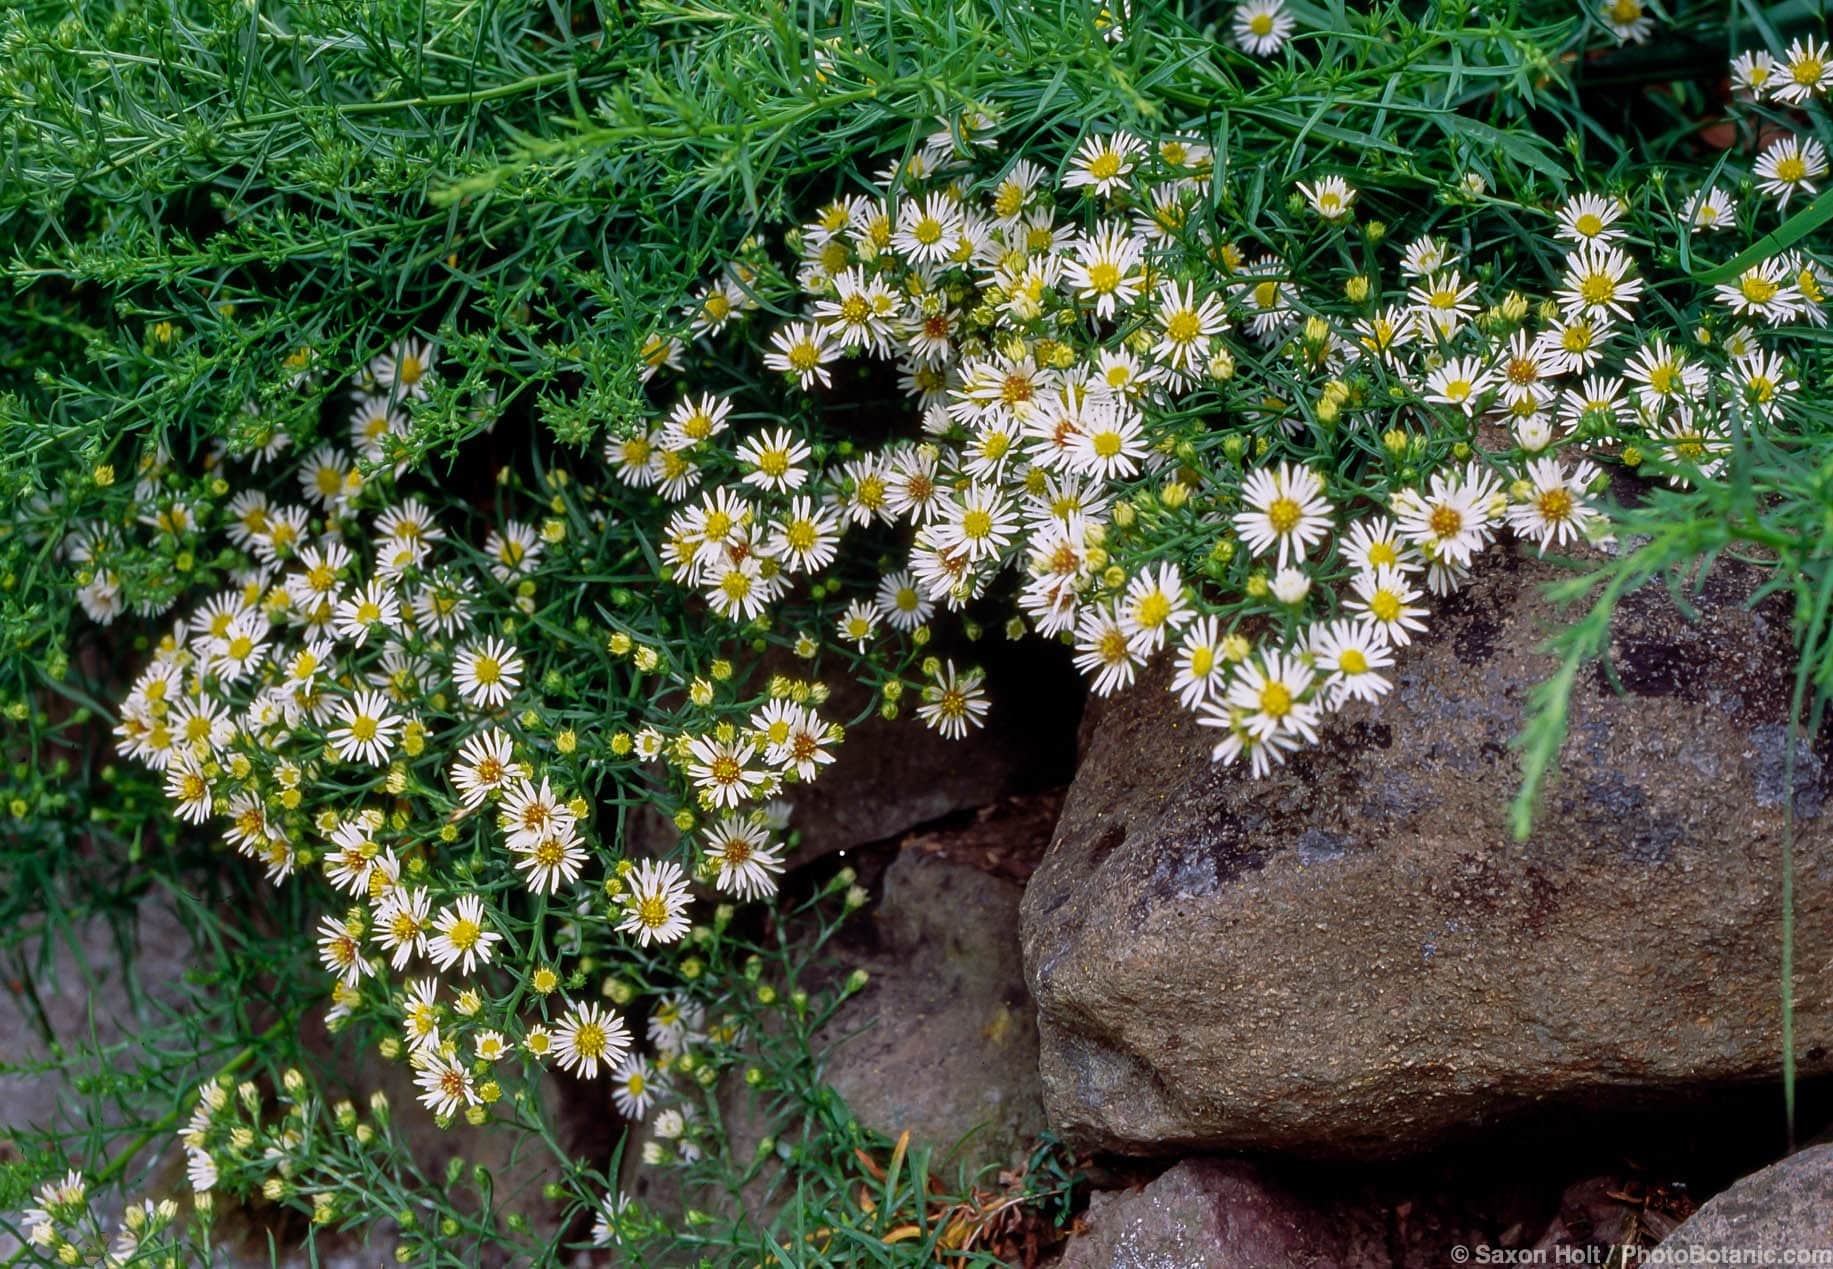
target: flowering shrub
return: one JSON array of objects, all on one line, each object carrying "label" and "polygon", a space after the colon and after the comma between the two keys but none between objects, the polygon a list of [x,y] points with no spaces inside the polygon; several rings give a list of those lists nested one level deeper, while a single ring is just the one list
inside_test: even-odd
[{"label": "flowering shrub", "polygon": [[[185,1257],[208,1245],[219,1193],[367,1230],[392,1221],[402,1261],[476,1262],[454,1242],[530,1259],[586,1243],[643,1255],[799,1256],[833,1212],[776,1225],[736,1211],[671,1222],[620,1199],[611,1159],[580,1157],[555,1127],[552,1072],[600,1083],[623,1120],[650,1125],[643,1162],[743,1182],[718,1121],[720,1077],[776,1096],[760,1157],[796,1172],[798,1202],[846,1206],[859,1152],[883,1146],[820,1090],[813,1039],[858,980],[814,991],[820,948],[865,897],[844,869],[768,920],[793,849],[796,798],[872,715],[963,738],[1000,704],[970,650],[983,637],[1061,639],[1098,696],[1131,686],[1162,657],[1171,700],[1213,731],[1214,757],[1252,779],[1326,732],[1340,710],[1378,710],[1412,644],[1493,547],[1591,558],[1605,604],[1573,629],[1561,675],[1598,650],[1614,595],[1736,542],[1764,547],[1789,586],[1819,575],[1802,454],[1824,433],[1828,292],[1823,98],[1833,83],[1825,40],[1769,29],[1731,64],[1733,147],[1642,171],[1651,143],[1611,133],[1561,74],[1591,47],[1660,38],[1640,5],[1414,19],[1255,0],[1201,31],[1166,9],[963,12],[1050,89],[1035,88],[936,8],[897,18],[961,61],[941,88],[866,20],[825,35],[738,14],[678,84],[544,27],[573,70],[518,63],[502,82],[341,104],[349,116],[477,108],[526,93],[543,104],[509,148],[443,153],[437,187],[402,156],[359,178],[329,138],[337,112],[257,116],[322,157],[269,178],[313,213],[255,205],[193,258],[139,259],[155,231],[100,213],[94,259],[40,228],[17,278],[108,284],[138,333],[87,334],[96,377],[65,366],[68,319],[33,316],[40,381],[5,407],[39,423],[8,488],[22,498],[6,531],[13,823],[69,870],[24,887],[44,912],[149,853],[172,891],[225,868],[293,951],[249,970],[271,1009],[199,1014],[241,1039],[241,1056],[160,1067],[170,1099],[141,1134],[183,1154],[190,1212],[156,1195],[106,1223],[75,1164],[116,1183],[134,1159],[104,1132],[36,1138],[21,1232],[50,1260]],[[542,1218],[421,1173],[385,1095],[361,1111],[326,1088],[296,1031],[308,1013],[410,1078],[440,1128],[519,1133],[553,1155]],[[318,269],[344,185],[362,197],[391,271],[396,297],[350,277],[286,315],[256,266]],[[53,162],[19,127],[43,90],[73,136],[109,109],[49,87],[86,32],[16,20],[5,39],[36,58],[8,88],[20,153]],[[910,1220],[920,1253],[972,1250],[996,1207],[968,1195],[937,1216],[927,1180],[859,1217],[884,1249]],[[93,629],[141,632],[126,683],[49,634],[72,601]],[[85,190],[171,145],[206,158],[244,133],[161,133],[72,177]],[[543,139],[552,101],[588,80],[604,91],[597,118]],[[1560,742],[1558,678],[1528,738],[1528,796]],[[735,120],[689,91],[759,74]],[[646,189],[681,198],[742,187],[746,201],[694,218]],[[588,265],[579,225],[637,240]],[[142,777],[97,757],[101,716]],[[138,176],[170,199],[190,175],[182,163]],[[620,189],[599,221],[568,182]],[[111,796],[85,802],[58,787],[76,767]],[[1525,129],[1554,119],[1573,129],[1563,152]],[[227,961],[221,915],[190,915]],[[255,14],[250,39],[285,46],[291,36]],[[647,35],[708,16],[657,10]],[[777,143],[796,160],[760,195]],[[522,197],[541,223],[489,218]],[[629,169],[585,166],[629,141]]]}]

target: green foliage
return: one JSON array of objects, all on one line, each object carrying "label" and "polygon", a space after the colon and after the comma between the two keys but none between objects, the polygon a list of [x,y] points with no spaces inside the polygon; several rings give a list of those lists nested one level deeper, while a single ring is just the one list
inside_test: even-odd
[{"label": "green foliage", "polygon": [[[1282,54],[1252,60],[1228,36],[1232,12],[1209,4],[862,0],[856,3],[218,3],[207,0],[25,0],[0,23],[0,711],[7,717],[0,817],[0,958],[22,984],[44,983],[90,919],[111,922],[133,980],[135,914],[154,896],[175,911],[195,964],[178,999],[131,991],[133,1038],[54,1051],[80,1097],[0,1171],[0,1212],[16,1212],[73,1166],[98,1190],[160,1191],[159,1155],[203,1104],[222,1202],[292,1212],[302,1228],[395,1226],[416,1263],[475,1264],[489,1249],[540,1263],[584,1242],[597,1216],[637,1263],[996,1263],[979,1236],[1002,1211],[1068,1216],[1074,1168],[1048,1146],[999,1194],[861,1126],[824,1085],[817,1034],[855,985],[823,978],[848,879],[767,917],[720,908],[676,955],[614,939],[643,811],[706,829],[680,750],[779,702],[826,704],[820,685],[771,680],[760,658],[864,685],[868,713],[895,716],[940,683],[927,632],[862,656],[834,622],[897,558],[881,535],[759,619],[726,623],[672,576],[664,499],[594,478],[599,445],[643,436],[668,392],[730,386],[748,422],[794,425],[821,467],[871,454],[887,389],[867,368],[848,367],[834,400],[790,399],[762,361],[762,329],[805,299],[787,271],[818,208],[907,174],[940,126],[970,153],[974,118],[999,118],[1001,150],[1058,170],[1083,140],[1121,128],[1213,146],[1215,170],[1158,266],[1184,268],[1221,294],[1243,259],[1269,254],[1296,296],[1294,337],[1239,342],[1223,375],[1153,416],[1156,469],[1122,481],[1096,590],[1110,607],[1148,565],[1174,563],[1237,630],[1296,637],[1303,605],[1268,600],[1268,569],[1226,529],[1253,468],[1313,462],[1339,507],[1374,508],[1477,454],[1518,475],[1527,447],[1480,436],[1469,411],[1432,407],[1393,369],[1344,370],[1330,340],[1405,291],[1391,263],[1402,241],[1438,233],[1470,264],[1486,341],[1527,330],[1563,265],[1547,213],[1581,190],[1621,196],[1647,284],[1645,331],[1691,332],[1716,370],[1727,325],[1709,289],[1786,249],[1825,251],[1826,194],[1723,262],[1685,227],[1692,196],[1719,182],[1771,216],[1742,162],[1693,143],[1727,53],[1820,29],[1817,5],[1677,4],[1655,45],[1617,49],[1597,14],[1560,0],[1287,5],[1299,29]],[[437,347],[440,369],[352,474],[359,491],[315,506],[309,527],[356,545],[355,582],[378,563],[373,514],[420,490],[452,530],[451,567],[488,579],[484,531],[526,516],[549,551],[539,570],[480,581],[476,629],[512,637],[528,655],[525,689],[499,723],[524,761],[581,801],[607,885],[580,905],[519,890],[489,820],[446,792],[454,746],[482,715],[443,690],[389,689],[434,739],[370,773],[333,769],[325,718],[241,752],[223,791],[305,790],[273,813],[301,849],[276,858],[307,875],[330,825],[362,824],[443,901],[482,892],[512,952],[453,1031],[470,1044],[488,1022],[523,1044],[560,1020],[565,994],[708,1019],[670,1074],[698,1114],[658,1153],[712,1200],[677,1220],[608,1208],[623,1147],[584,1158],[562,1139],[534,1071],[477,1067],[496,1094],[464,1111],[551,1162],[546,1208],[485,1176],[417,1161],[388,1104],[355,1109],[299,1031],[325,995],[312,938],[354,900],[311,874],[276,892],[244,860],[172,822],[160,776],[114,757],[115,711],[166,635],[150,621],[250,581],[228,499],[251,490],[297,501],[292,462],[346,432],[350,389],[373,385],[373,360],[417,337]],[[1674,485],[1610,512],[1621,550],[1555,591],[1589,607],[1554,641],[1558,670],[1535,698],[1514,825],[1523,834],[1564,737],[1567,697],[1624,595],[1659,581],[1682,602],[1716,559],[1747,559],[1790,596],[1803,657],[1797,713],[1811,730],[1833,682],[1829,338],[1821,327],[1790,332],[1800,391],[1782,427],[1739,416],[1722,479],[1670,446],[1622,460]],[[696,286],[742,264],[749,337],[664,360]],[[400,999],[376,981],[335,995],[354,1051],[401,1061]],[[1833,142],[1819,102],[1798,113],[1756,102],[1733,115],[1740,144],[1777,125]],[[1323,221],[1294,187],[1328,175],[1355,182],[1358,223]],[[770,1148],[740,1159],[723,1119],[735,1081],[750,1091]],[[208,1249],[210,1226],[152,1212],[145,1254]],[[79,613],[79,596],[104,568],[132,611],[105,632]],[[416,637],[410,652],[451,671],[460,638]],[[1057,333],[1093,346],[1099,324],[1069,308]],[[373,646],[348,652],[344,688],[382,663]],[[672,772],[631,756],[647,729]],[[1326,586],[1350,576],[1338,551],[1316,562]],[[713,452],[713,477],[739,481],[742,464]],[[970,314],[989,347],[1009,331]],[[278,1180],[267,1149],[300,1165]]]}]

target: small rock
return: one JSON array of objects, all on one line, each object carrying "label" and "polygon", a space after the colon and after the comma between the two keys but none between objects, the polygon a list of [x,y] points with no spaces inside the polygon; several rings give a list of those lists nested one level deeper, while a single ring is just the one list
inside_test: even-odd
[{"label": "small rock", "polygon": [[1454,1249],[1525,1252],[1524,1232],[1545,1224],[1549,1197],[1520,1182],[1489,1185],[1464,1179],[1426,1178],[1417,1194],[1396,1186],[1322,1176],[1295,1181],[1243,1160],[1194,1159],[1181,1162],[1138,1191],[1093,1195],[1081,1228],[1065,1250],[1059,1269],[1438,1269],[1459,1263]]},{"label": "small rock", "polygon": [[908,1128],[915,1143],[930,1146],[938,1164],[960,1164],[970,1172],[1015,1161],[1029,1150],[1045,1126],[1037,1070],[1037,1034],[1033,1009],[1024,981],[1017,939],[1020,886],[944,856],[941,849],[904,848],[886,873],[884,896],[875,918],[881,948],[864,963],[872,976],[866,988],[842,1010],[825,1039],[838,1040],[825,1076],[861,1122],[894,1138]]},{"label": "small rock", "polygon": [[1757,1262],[1731,1260],[1730,1254],[1778,1257],[1791,1252],[1817,1252],[1833,1258],[1833,1143],[1808,1148],[1739,1181],[1703,1205],[1658,1245],[1661,1252],[1671,1254],[1670,1264]]}]

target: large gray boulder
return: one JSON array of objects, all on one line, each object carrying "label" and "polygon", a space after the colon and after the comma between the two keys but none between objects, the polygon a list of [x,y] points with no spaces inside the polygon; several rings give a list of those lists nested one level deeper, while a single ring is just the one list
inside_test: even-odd
[{"label": "large gray boulder", "polygon": [[[1822,1144],[1802,1151],[1741,1180],[1703,1205],[1660,1244],[1660,1250],[1671,1255],[1666,1264],[1758,1263],[1754,1256],[1775,1256],[1773,1263],[1786,1263],[1780,1258],[1791,1253],[1810,1252],[1833,1258],[1833,1144]],[[1739,1252],[1748,1259],[1739,1262],[1730,1254]]]},{"label": "large gray boulder", "polygon": [[[1164,672],[1093,714],[1083,759],[1050,848],[1024,898],[1025,966],[1039,1010],[1042,1079],[1050,1121],[1079,1146],[1145,1154],[1229,1147],[1368,1159],[1410,1153],[1521,1113],[1604,1105],[1618,1109],[1732,1082],[1778,1079],[1780,903],[1787,709],[1793,658],[1784,604],[1743,605],[1752,579],[1726,568],[1710,579],[1691,625],[1659,589],[1632,594],[1613,625],[1611,672],[1586,670],[1573,696],[1569,739],[1529,842],[1513,842],[1504,815],[1519,776],[1510,743],[1525,721],[1529,693],[1555,666],[1538,648],[1559,623],[1539,587],[1563,575],[1549,564],[1513,557],[1492,561],[1470,587],[1438,608],[1431,633],[1402,654],[1397,689],[1376,708],[1356,707],[1331,721],[1325,743],[1260,781],[1209,762],[1214,738],[1163,692]],[[1796,763],[1797,1047],[1805,1074],[1833,1069],[1833,890],[1833,854],[1820,813],[1822,760],[1802,744]]]}]

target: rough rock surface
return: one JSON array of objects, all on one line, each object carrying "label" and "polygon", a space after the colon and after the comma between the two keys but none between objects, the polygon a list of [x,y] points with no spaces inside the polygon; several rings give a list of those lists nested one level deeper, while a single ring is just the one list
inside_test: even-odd
[{"label": "rough rock surface", "polygon": [[1017,939],[1020,886],[922,848],[906,846],[886,873],[884,900],[874,917],[880,949],[864,962],[872,977],[866,988],[840,1013],[834,1031],[848,1033],[827,1066],[827,1079],[861,1121],[893,1138],[910,1129],[913,1142],[930,1146],[940,1164],[961,1163],[971,1172],[982,1166],[1007,1163],[1033,1146],[1044,1125],[1037,1071],[1037,1037],[1033,1009],[1024,983]]},{"label": "rough rock surface", "polygon": [[1385,1269],[1399,1266],[1438,1269],[1454,1263],[1453,1248],[1484,1248],[1527,1255],[1525,1239],[1544,1222],[1557,1196],[1518,1186],[1445,1189],[1421,1197],[1404,1197],[1364,1183],[1335,1184],[1317,1179],[1297,1186],[1243,1160],[1186,1159],[1138,1191],[1094,1194],[1082,1229],[1066,1247],[1058,1269]]},{"label": "rough rock surface", "polygon": [[[1734,1263],[1727,1253],[1763,1254],[1779,1257],[1791,1251],[1833,1252],[1833,1143],[1811,1147],[1743,1179],[1706,1203],[1660,1244],[1661,1251],[1674,1253],[1672,1263]],[[1717,1259],[1688,1259],[1715,1252]]]},{"label": "rough rock surface", "polygon": [[[834,945],[839,963],[831,969],[836,978],[864,968],[870,980],[814,1039],[827,1053],[823,1077],[861,1122],[893,1139],[908,1129],[914,1145],[932,1150],[932,1166],[947,1175],[958,1169],[970,1175],[1012,1162],[1033,1147],[1044,1126],[1034,1009],[1026,991],[1018,947],[1018,913],[1023,879],[1042,852],[1056,818],[1057,795],[1039,794],[987,807],[973,822],[905,838],[884,870],[879,904]],[[624,1154],[621,1189],[654,1210],[670,1214],[690,1205],[722,1211],[730,1196],[682,1193],[676,1171],[641,1164],[641,1137]],[[732,1080],[721,1091],[721,1116],[733,1159],[749,1160],[771,1125],[759,1102],[768,1096]],[[753,1217],[767,1220],[782,1197],[772,1189],[776,1174],[768,1170],[742,1194]]]},{"label": "rough rock surface", "polygon": [[[1536,650],[1558,621],[1537,588],[1562,574],[1547,563],[1500,558],[1433,616],[1433,632],[1401,655],[1397,689],[1376,708],[1356,706],[1330,722],[1324,743],[1259,782],[1208,760],[1214,737],[1164,694],[1165,671],[1098,711],[1051,847],[1024,896],[1026,970],[1037,1002],[1048,1117],[1076,1145],[1141,1154],[1243,1148],[1360,1158],[1404,1155],[1508,1116],[1601,1104],[1618,1109],[1724,1083],[1776,1077],[1779,1019],[1776,983],[1787,707],[1792,656],[1785,607],[1741,605],[1750,580],[1724,568],[1709,581],[1691,626],[1659,588],[1629,596],[1612,629],[1611,671],[1584,671],[1573,696],[1568,741],[1528,843],[1513,842],[1504,817],[1519,775],[1509,744],[1554,661]],[[1833,1070],[1833,924],[1798,923],[1796,1032],[1804,1073]],[[1799,745],[1795,775],[1797,912],[1823,911],[1833,900],[1833,853],[1821,814],[1822,758]]]}]

